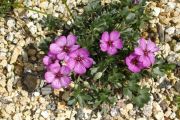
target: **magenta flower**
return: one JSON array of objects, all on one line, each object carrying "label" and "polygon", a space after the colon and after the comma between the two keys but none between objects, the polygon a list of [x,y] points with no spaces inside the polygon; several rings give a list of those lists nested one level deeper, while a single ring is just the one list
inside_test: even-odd
[{"label": "magenta flower", "polygon": [[[60,67],[62,66],[58,65],[57,61],[53,66],[50,67],[50,71],[49,69],[45,74],[45,79],[47,83],[50,83],[53,88],[57,89],[61,88],[65,88],[69,86],[68,85],[71,83],[71,79],[69,75],[70,73],[70,69],[68,67],[64,66]],[[54,71],[51,71],[52,70]]]},{"label": "magenta flower", "polygon": [[141,71],[142,68],[143,70],[143,66],[142,62],[139,61],[139,56],[133,53],[131,54],[127,57],[126,57],[125,61],[127,65],[129,70],[135,73],[137,73]]},{"label": "magenta flower", "polygon": [[84,74],[86,71],[86,69],[91,67],[93,63],[93,59],[89,57],[89,53],[85,48],[81,48],[69,54],[69,58],[66,62],[68,67],[76,73],[82,75],[80,74]]},{"label": "magenta flower", "polygon": [[56,55],[51,53],[52,52],[48,52],[48,55],[44,56],[43,60],[43,64],[47,66],[48,66],[53,63],[54,63],[56,59]]},{"label": "magenta flower", "polygon": [[108,32],[104,32],[102,35],[100,42],[100,47],[103,52],[107,52],[109,55],[113,55],[117,53],[117,49],[122,49],[123,45],[122,41],[120,37],[120,33],[117,31],[113,31],[109,34]]},{"label": "magenta flower", "polygon": [[77,37],[71,34],[70,33],[67,37],[67,39],[65,36],[61,36],[54,42],[56,43],[52,43],[50,46],[50,52],[57,55],[57,57],[59,60],[63,60],[68,58],[69,53],[70,53],[78,49],[79,47],[79,45],[76,45],[76,43]]},{"label": "magenta flower", "polygon": [[140,56],[139,59],[143,64],[143,66],[147,68],[148,67],[150,67],[153,63],[154,65],[155,59],[154,51],[155,52],[159,50],[159,49],[154,42],[153,42],[149,39],[148,41],[143,38],[142,37],[139,41],[139,45],[136,49],[135,47],[135,54],[139,55]]}]

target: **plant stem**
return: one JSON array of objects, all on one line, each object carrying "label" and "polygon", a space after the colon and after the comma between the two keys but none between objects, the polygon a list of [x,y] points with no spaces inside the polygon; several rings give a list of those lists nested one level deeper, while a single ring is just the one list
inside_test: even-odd
[{"label": "plant stem", "polygon": [[75,20],[75,19],[68,5],[67,6],[67,1],[66,0],[62,0],[62,3],[66,5],[65,6],[72,19]]}]

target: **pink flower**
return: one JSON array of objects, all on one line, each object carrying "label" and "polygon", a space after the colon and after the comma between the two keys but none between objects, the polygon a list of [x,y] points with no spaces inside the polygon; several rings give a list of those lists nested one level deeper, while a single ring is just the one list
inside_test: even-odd
[{"label": "pink flower", "polygon": [[123,45],[122,41],[120,37],[120,33],[117,31],[113,31],[109,34],[108,32],[104,32],[101,37],[100,43],[100,47],[103,52],[107,52],[109,55],[113,55],[117,53],[118,52],[117,49],[122,49]]},{"label": "pink flower", "polygon": [[147,42],[144,38],[141,38],[139,41],[139,47],[135,48],[135,54],[139,55],[140,56],[139,59],[143,64],[143,66],[147,68],[148,67],[150,67],[153,63],[154,65],[155,59],[154,51],[155,52],[159,50],[155,43],[150,40],[150,38]]},{"label": "pink flower", "polygon": [[140,72],[141,70],[142,68],[143,70],[143,66],[142,62],[139,61],[139,56],[133,53],[131,54],[127,57],[126,57],[125,61],[128,66],[128,69],[133,72],[136,73]]},{"label": "pink flower", "polygon": [[93,63],[93,59],[89,57],[89,53],[85,48],[81,48],[69,54],[69,58],[66,62],[68,67],[76,73],[79,74],[84,74],[86,71],[86,69],[91,67]]},{"label": "pink flower", "polygon": [[45,74],[45,79],[47,83],[50,83],[53,88],[57,89],[61,88],[65,88],[69,86],[68,85],[71,83],[71,79],[69,75],[70,73],[70,69],[68,67],[64,66],[61,67],[59,63],[57,62],[56,61],[53,65],[51,64],[52,65],[48,68],[50,68]]},{"label": "pink flower", "polygon": [[50,52],[57,55],[57,57],[59,60],[63,60],[67,58],[68,58],[69,53],[70,53],[78,49],[79,47],[79,45],[76,45],[76,43],[77,37],[71,34],[70,33],[67,37],[67,39],[65,36],[61,36],[54,42],[56,43],[52,43],[50,46]]},{"label": "pink flower", "polygon": [[56,55],[51,53],[52,52],[48,52],[48,55],[44,56],[43,60],[43,64],[47,66],[48,66],[53,63],[54,63],[56,59]]}]

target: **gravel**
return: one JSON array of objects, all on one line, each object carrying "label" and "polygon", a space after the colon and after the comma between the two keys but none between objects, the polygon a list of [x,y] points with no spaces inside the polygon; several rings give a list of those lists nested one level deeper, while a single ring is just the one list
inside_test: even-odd
[{"label": "gravel", "polygon": [[[44,68],[42,64],[42,57],[45,53],[36,47],[47,37],[48,29],[41,24],[46,15],[27,10],[25,11],[18,8],[13,11],[12,15],[1,19],[0,24],[0,40],[1,38],[0,47],[0,94],[1,92],[0,101],[0,117],[3,119],[8,119],[19,120],[24,119],[29,120],[33,119],[38,120],[50,119],[55,120],[57,119],[62,120],[68,119],[73,120],[76,118],[81,118],[88,119],[92,110],[87,108],[81,109],[73,109],[65,104],[69,97],[69,91],[63,92],[62,96],[59,96],[62,91],[57,91],[53,90],[44,82],[43,73]],[[150,88],[151,100],[143,108],[139,109],[137,108],[125,98],[121,97],[115,105],[110,108],[110,112],[108,114],[107,120],[111,119],[126,120],[124,119],[133,120],[164,120],[169,119],[176,120],[180,119],[177,114],[180,112],[177,108],[173,98],[178,93],[180,93],[180,79],[171,73],[162,77],[161,77],[156,81],[150,78],[145,81],[141,80],[140,84],[148,86]],[[180,4],[174,0],[160,0],[160,2],[149,1],[147,6],[151,11],[153,17],[149,22],[152,29],[159,32],[156,40],[159,43],[160,51],[157,55],[162,55],[165,60],[170,63],[174,63],[180,66],[180,22],[179,18],[180,12]],[[29,1],[19,1],[24,5],[39,10],[57,17],[63,17],[64,21],[69,21],[68,13],[64,5],[56,0],[51,0],[33,1],[27,0]],[[89,0],[67,0],[68,5],[72,10],[82,2],[87,4]],[[103,118],[106,119],[101,112],[92,115],[92,120],[99,120]],[[110,0],[102,0],[102,5],[110,3]],[[60,28],[56,34],[60,35],[62,30]],[[62,97],[61,101],[57,98]]]}]

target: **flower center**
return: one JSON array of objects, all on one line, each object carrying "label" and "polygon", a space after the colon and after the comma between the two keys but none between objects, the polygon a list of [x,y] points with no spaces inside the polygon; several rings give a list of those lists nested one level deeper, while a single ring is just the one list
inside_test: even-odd
[{"label": "flower center", "polygon": [[78,56],[74,59],[78,62],[79,62],[83,60],[83,58],[79,56]]},{"label": "flower center", "polygon": [[137,65],[138,64],[138,60],[136,58],[132,60],[132,64]]},{"label": "flower center", "polygon": [[67,53],[70,51],[68,46],[64,46],[63,48],[63,52],[64,51]]},{"label": "flower center", "polygon": [[110,40],[107,42],[108,46],[113,46],[113,42],[114,41]]},{"label": "flower center", "polygon": [[59,72],[55,75],[59,78],[63,76],[64,75]]},{"label": "flower center", "polygon": [[148,56],[149,51],[145,50],[144,53],[145,56]]}]

